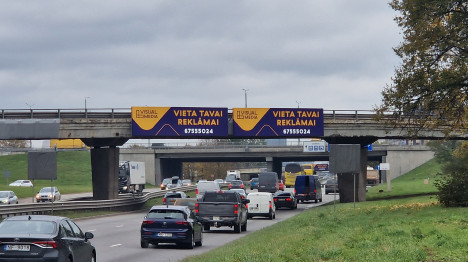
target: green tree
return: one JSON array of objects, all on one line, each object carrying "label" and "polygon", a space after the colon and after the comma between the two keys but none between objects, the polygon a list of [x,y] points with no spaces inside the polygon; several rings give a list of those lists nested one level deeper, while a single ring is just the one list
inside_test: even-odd
[{"label": "green tree", "polygon": [[[402,29],[404,40],[402,44],[394,49],[396,53],[402,60],[402,65],[396,68],[392,83],[384,88],[382,95],[382,104],[375,108],[382,118],[386,112],[395,112],[392,119],[392,123],[401,125],[415,135],[422,129],[440,128],[448,135],[459,132],[466,132],[466,124],[468,117],[467,103],[468,89],[468,1],[462,0],[392,0],[389,5],[395,10],[402,14],[394,19]],[[403,124],[400,120],[402,115],[406,118]]]},{"label": "green tree", "polygon": [[[436,158],[443,163],[443,172],[435,182],[435,186],[440,190],[437,194],[440,203],[448,207],[457,206],[468,206],[468,142],[466,140],[454,149],[452,142],[440,143],[434,143],[430,146],[436,151]],[[450,150],[451,154],[447,154]]]}]

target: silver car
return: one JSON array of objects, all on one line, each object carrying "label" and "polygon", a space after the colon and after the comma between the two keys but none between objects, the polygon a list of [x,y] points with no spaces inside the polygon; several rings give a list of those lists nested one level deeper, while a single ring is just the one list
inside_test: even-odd
[{"label": "silver car", "polygon": [[0,191],[0,204],[18,204],[18,198],[14,192],[12,191]]},{"label": "silver car", "polygon": [[45,187],[41,189],[36,196],[36,201],[39,202],[44,202],[49,201],[47,202],[52,202],[60,200],[61,196],[61,195],[57,187]]}]

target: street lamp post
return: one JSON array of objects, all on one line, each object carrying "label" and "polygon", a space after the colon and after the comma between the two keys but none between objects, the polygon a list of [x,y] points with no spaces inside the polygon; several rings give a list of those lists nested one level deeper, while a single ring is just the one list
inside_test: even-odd
[{"label": "street lamp post", "polygon": [[247,91],[250,91],[247,89],[243,89],[244,91],[245,104],[245,108],[247,108]]}]

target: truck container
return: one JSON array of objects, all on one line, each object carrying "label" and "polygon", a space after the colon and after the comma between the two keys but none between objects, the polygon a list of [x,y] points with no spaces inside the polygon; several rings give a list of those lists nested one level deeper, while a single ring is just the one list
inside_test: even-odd
[{"label": "truck container", "polygon": [[120,161],[119,164],[119,178],[118,176],[119,193],[127,193],[142,192],[145,186],[146,181],[145,170],[145,162],[125,161]]}]

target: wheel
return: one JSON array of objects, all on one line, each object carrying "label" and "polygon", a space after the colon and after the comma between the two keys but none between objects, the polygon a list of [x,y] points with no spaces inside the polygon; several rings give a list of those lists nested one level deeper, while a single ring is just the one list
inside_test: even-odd
[{"label": "wheel", "polygon": [[315,199],[315,203],[318,203],[318,199]]},{"label": "wheel", "polygon": [[189,240],[190,241],[185,244],[185,248],[189,249],[193,249],[195,245],[194,236],[192,233]]},{"label": "wheel", "polygon": [[319,201],[322,202],[322,198],[320,198]]},{"label": "wheel", "polygon": [[141,248],[148,248],[149,246],[149,244],[147,240],[145,240],[141,239],[140,244],[141,244]]},{"label": "wheel", "polygon": [[241,233],[241,227],[240,223],[235,225],[234,226],[234,233]]},{"label": "wheel", "polygon": [[269,217],[269,219],[272,220],[273,218],[273,214],[270,210]]},{"label": "wheel", "polygon": [[204,224],[203,227],[204,232],[205,231],[209,231],[210,229],[210,225],[208,224]]},{"label": "wheel", "polygon": [[200,232],[200,240],[195,242],[195,246],[202,246],[203,236],[202,232]]},{"label": "wheel", "polygon": [[96,262],[96,255],[94,252],[90,261],[91,262]]},{"label": "wheel", "polygon": [[299,201],[302,203],[304,203],[304,200],[302,199]]},{"label": "wheel", "polygon": [[245,224],[241,226],[241,231],[247,231],[247,220]]}]

